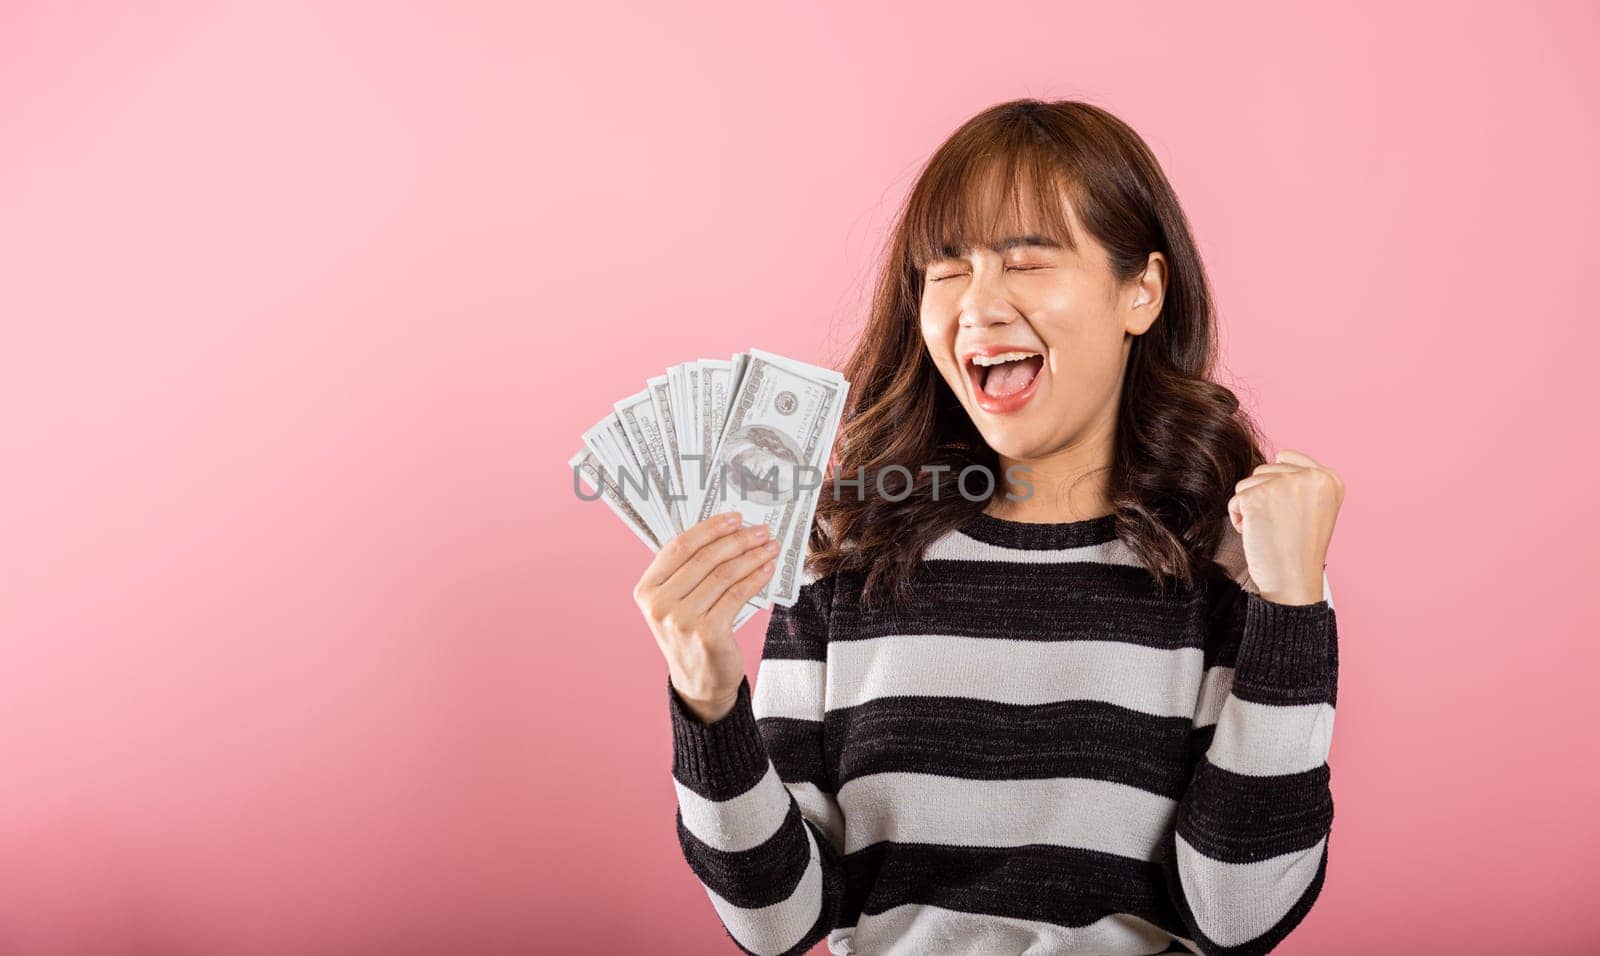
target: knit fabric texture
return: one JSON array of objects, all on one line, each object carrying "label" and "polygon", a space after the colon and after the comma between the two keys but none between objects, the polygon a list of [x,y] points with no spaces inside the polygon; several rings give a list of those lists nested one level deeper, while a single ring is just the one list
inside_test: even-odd
[{"label": "knit fabric texture", "polygon": [[980,515],[928,546],[904,607],[865,606],[859,573],[807,579],[794,606],[773,608],[754,685],[744,679],[733,711],[708,725],[687,709],[668,680],[677,830],[684,857],[737,951],[768,956],[803,953],[822,940],[834,954],[1252,954],[1269,952],[1305,917],[1324,883],[1333,813],[1329,763],[1337,682],[1337,639],[1331,589],[1314,605],[1283,605],[1264,600],[1248,576],[1238,533],[1230,532],[1195,586],[1163,593],[1116,534],[1114,517],[1031,525]]}]

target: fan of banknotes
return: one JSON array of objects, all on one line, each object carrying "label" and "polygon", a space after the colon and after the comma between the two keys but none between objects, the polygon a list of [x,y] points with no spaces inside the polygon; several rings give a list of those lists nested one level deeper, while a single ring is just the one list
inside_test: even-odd
[{"label": "fan of banknotes", "polygon": [[768,584],[738,612],[732,624],[736,629],[763,607],[793,604],[798,594],[814,514],[849,385],[836,371],[754,349],[726,360],[706,359],[682,363],[647,381],[647,388],[615,403],[613,411],[583,433],[583,446],[568,464],[652,552],[685,529],[721,511],[738,510],[746,527],[764,523],[781,546]]}]

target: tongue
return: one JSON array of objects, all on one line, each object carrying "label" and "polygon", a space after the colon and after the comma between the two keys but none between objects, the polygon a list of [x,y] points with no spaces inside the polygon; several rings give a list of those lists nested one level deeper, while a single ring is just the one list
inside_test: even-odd
[{"label": "tongue", "polygon": [[995,397],[1005,397],[1019,392],[1028,386],[1042,367],[1042,356],[1034,356],[1018,361],[1008,362],[990,369],[983,384],[983,390],[988,394]]}]

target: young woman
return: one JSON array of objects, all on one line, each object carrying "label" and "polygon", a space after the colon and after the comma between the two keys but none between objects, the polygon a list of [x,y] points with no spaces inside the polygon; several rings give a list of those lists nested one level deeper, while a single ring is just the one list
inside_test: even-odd
[{"label": "young woman", "polygon": [[923,168],[894,231],[868,323],[845,372],[852,389],[835,461],[838,476],[865,483],[823,487],[805,584],[793,607],[774,607],[753,693],[729,621],[771,572],[775,545],[736,517],[709,518],[666,545],[641,576],[634,595],[667,660],[680,845],[734,943],[750,954],[801,953],[825,937],[832,953],[1035,954],[1266,953],[1306,916],[1324,880],[1333,810],[1328,762],[1337,680],[1336,626],[1324,564],[1344,484],[1325,464],[1292,450],[1268,463],[1233,393],[1211,380],[1217,339],[1207,278],[1181,208],[1150,150],[1126,124],[1091,104],[1021,100],[991,107],[960,127]]}]

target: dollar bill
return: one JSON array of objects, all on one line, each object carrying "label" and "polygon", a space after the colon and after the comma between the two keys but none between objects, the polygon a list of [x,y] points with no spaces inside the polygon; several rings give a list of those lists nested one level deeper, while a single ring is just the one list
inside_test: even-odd
[{"label": "dollar bill", "polygon": [[723,359],[701,359],[675,365],[647,381],[645,389],[614,404],[613,411],[583,434],[583,447],[568,464],[653,553],[691,525],[724,510],[739,510],[746,525],[765,524],[779,545],[775,572],[761,592],[739,609],[732,624],[736,629],[768,605],[792,605],[797,598],[816,509],[849,386],[838,372],[754,349]]},{"label": "dollar bill", "polygon": [[705,437],[703,431],[703,421],[700,410],[703,402],[702,383],[702,372],[697,362],[691,362],[684,365],[685,386],[688,404],[685,415],[689,425],[690,438],[689,447],[691,454],[701,455],[705,453]]},{"label": "dollar bill", "polygon": [[689,363],[681,363],[667,369],[672,423],[677,439],[677,462],[683,477],[682,487],[687,499],[683,507],[685,526],[693,524],[692,512],[703,491],[703,462],[697,459],[701,453],[697,435],[698,410],[691,389],[689,377]]},{"label": "dollar bill", "polygon": [[645,520],[622,495],[616,485],[606,473],[603,465],[593,451],[585,447],[569,458],[569,467],[573,469],[587,481],[592,492],[598,493],[608,506],[637,537],[653,551],[659,551],[661,543],[655,536]]},{"label": "dollar bill", "polygon": [[583,444],[595,454],[597,466],[603,468],[629,506],[643,518],[656,540],[664,542],[674,534],[671,522],[666,517],[659,494],[655,493],[644,466],[635,458],[626,436],[625,429],[614,411],[583,433]]},{"label": "dollar bill", "polygon": [[625,437],[635,458],[644,469],[653,489],[660,500],[666,517],[673,534],[681,532],[684,528],[677,504],[680,494],[671,481],[668,444],[657,416],[651,390],[648,388],[615,403],[615,414],[623,426]]},{"label": "dollar bill", "polygon": [[[797,599],[805,562],[810,552],[810,531],[814,521],[816,508],[821,492],[820,487],[816,492],[807,494],[805,511],[793,525],[790,541],[785,546],[784,555],[787,559],[774,575],[775,587],[769,596],[774,604],[791,607]],[[848,390],[843,376],[834,370],[807,364],[756,349],[741,357],[748,359],[749,354],[760,355],[765,361],[787,367],[799,373],[835,382],[846,387],[841,396],[841,407],[831,419],[829,431],[823,442],[823,450],[819,468],[824,474],[837,436],[843,402]],[[814,474],[808,476],[820,485],[822,476]]]},{"label": "dollar bill", "polygon": [[647,384],[659,429],[664,441],[668,462],[667,480],[678,497],[672,504],[680,525],[687,527],[691,501],[684,479],[679,439],[674,419],[676,413],[672,404],[670,384],[667,376],[663,375],[648,379]]},{"label": "dollar bill", "polygon": [[[784,557],[793,556],[792,560],[786,560],[775,572],[776,585],[770,596],[772,603],[783,606],[792,606],[798,598],[805,563],[810,551],[810,531],[814,521],[816,509],[821,492],[820,488],[807,493],[804,511],[794,523],[790,540],[785,547]],[[823,443],[825,448],[831,451],[837,435],[838,419],[835,419]],[[821,472],[826,473],[829,452],[825,451],[819,466]],[[820,476],[813,476],[820,486],[822,481]]]},{"label": "dollar bill", "polygon": [[756,600],[766,607],[775,595],[787,598],[796,592],[806,533],[795,526],[814,510],[822,475],[849,385],[838,373],[751,349],[739,387],[715,445],[705,487],[696,509],[695,522],[730,507],[740,512],[746,525],[765,524],[780,547],[776,570]]},{"label": "dollar bill", "polygon": [[715,443],[720,435],[721,427],[727,416],[732,394],[734,367],[733,361],[703,359],[696,363],[700,367],[701,397],[700,411],[702,444],[698,451],[708,459],[715,454]]}]

